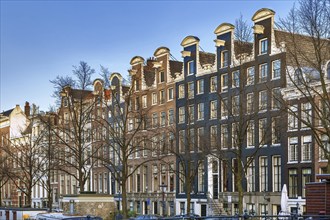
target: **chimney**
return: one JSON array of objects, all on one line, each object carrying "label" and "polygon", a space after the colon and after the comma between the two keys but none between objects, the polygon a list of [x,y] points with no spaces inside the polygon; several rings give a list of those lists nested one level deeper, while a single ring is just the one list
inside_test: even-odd
[{"label": "chimney", "polygon": [[30,116],[30,107],[29,102],[26,101],[25,103],[24,110],[25,115],[28,117]]}]

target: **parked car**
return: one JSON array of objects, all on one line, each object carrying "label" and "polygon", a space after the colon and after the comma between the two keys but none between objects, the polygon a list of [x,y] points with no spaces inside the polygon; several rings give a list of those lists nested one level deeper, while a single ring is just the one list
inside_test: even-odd
[{"label": "parked car", "polygon": [[55,213],[40,213],[39,215],[38,213],[35,219],[38,220],[102,220],[102,218],[100,217],[85,215],[86,216],[80,215],[71,214]]},{"label": "parked car", "polygon": [[149,220],[156,219],[160,219],[160,216],[154,215],[139,215],[141,216],[137,216],[137,217],[133,219],[138,220],[148,220],[151,219]]}]

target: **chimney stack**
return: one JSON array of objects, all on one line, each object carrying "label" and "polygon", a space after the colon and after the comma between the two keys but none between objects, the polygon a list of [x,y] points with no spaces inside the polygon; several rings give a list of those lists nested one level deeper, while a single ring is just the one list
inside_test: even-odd
[{"label": "chimney stack", "polygon": [[25,103],[24,110],[25,115],[28,117],[30,116],[30,107],[29,102],[26,101]]}]

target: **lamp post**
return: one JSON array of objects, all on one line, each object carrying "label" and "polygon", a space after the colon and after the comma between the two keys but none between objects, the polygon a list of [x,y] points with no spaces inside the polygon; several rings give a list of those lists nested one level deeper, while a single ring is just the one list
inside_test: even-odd
[{"label": "lamp post", "polygon": [[162,190],[162,206],[163,216],[165,216],[165,211],[166,213],[165,208],[165,200],[164,196],[165,198],[165,193],[167,185],[163,183],[159,186]]}]

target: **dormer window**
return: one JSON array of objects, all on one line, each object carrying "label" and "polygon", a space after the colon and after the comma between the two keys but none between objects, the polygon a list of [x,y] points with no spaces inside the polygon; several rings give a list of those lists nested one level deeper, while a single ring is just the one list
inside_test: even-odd
[{"label": "dormer window", "polygon": [[221,68],[223,68],[228,67],[229,61],[229,52],[226,50],[225,50],[221,52]]},{"label": "dormer window", "polygon": [[163,71],[159,73],[159,83],[163,83],[165,80],[165,73]]},{"label": "dormer window", "polygon": [[189,61],[187,64],[188,69],[187,70],[189,71],[187,71],[189,75],[196,73],[195,72],[195,68],[194,61]]},{"label": "dormer window", "polygon": [[266,54],[268,51],[268,40],[266,37],[265,39],[261,39],[260,42],[259,49],[260,47],[260,54]]}]

